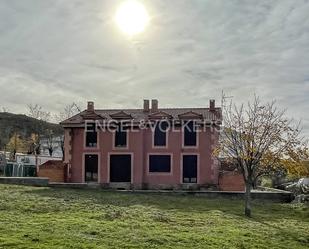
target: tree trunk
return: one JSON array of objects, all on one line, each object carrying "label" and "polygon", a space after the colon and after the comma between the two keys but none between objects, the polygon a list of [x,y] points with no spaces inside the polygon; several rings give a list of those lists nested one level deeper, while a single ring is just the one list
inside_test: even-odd
[{"label": "tree trunk", "polygon": [[64,145],[61,145],[62,155],[62,161],[64,161],[65,154]]},{"label": "tree trunk", "polygon": [[256,189],[259,183],[259,178],[255,178],[253,181],[252,186],[253,189]]},{"label": "tree trunk", "polygon": [[53,153],[53,148],[50,148],[48,149],[50,157],[52,157]]},{"label": "tree trunk", "polygon": [[251,193],[252,183],[250,182],[246,182],[245,200],[245,214],[247,217],[251,217]]}]

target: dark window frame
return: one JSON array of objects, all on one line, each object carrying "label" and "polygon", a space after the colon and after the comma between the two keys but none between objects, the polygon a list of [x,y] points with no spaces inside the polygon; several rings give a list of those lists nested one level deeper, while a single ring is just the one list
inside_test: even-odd
[{"label": "dark window frame", "polygon": [[[169,126],[168,121],[164,120],[160,120],[162,121],[157,121],[155,124],[155,128],[153,132],[153,147],[162,147],[166,148],[168,145],[168,132]],[[164,132],[163,130],[164,128]]]},{"label": "dark window frame", "polygon": [[[98,132],[96,130],[96,125],[93,121],[93,123],[89,123],[85,124],[87,125],[85,132],[85,147],[88,148],[96,148],[98,145]],[[91,125],[92,127],[89,126]]]},{"label": "dark window frame", "polygon": [[[110,154],[109,155],[109,166],[108,164],[109,170],[109,182],[111,183],[115,182],[122,183],[122,182],[131,183],[133,179],[133,155],[130,153],[125,153],[121,154],[117,153],[112,153]],[[117,163],[117,159],[121,161],[124,160],[124,161],[129,160],[130,164],[128,169],[127,164],[125,169],[124,170],[123,166],[115,165],[115,160]]]},{"label": "dark window frame", "polygon": [[[97,154],[84,154],[84,181],[87,182],[98,182],[99,180],[99,155]],[[96,163],[97,164],[87,165],[87,163],[91,163],[91,158],[93,159],[92,163]],[[90,173],[90,177],[86,174],[89,173]]]},{"label": "dark window frame", "polygon": [[[172,155],[170,154],[149,154],[148,157],[148,173],[153,174],[159,173],[170,174],[172,171]],[[164,161],[164,160],[168,160],[168,163],[167,168],[163,168],[162,165],[153,165],[156,163],[158,164],[160,159]],[[167,162],[163,162],[161,161],[162,164]]]},{"label": "dark window frame", "polygon": [[[195,154],[185,153],[186,154],[182,154],[182,183],[185,184],[197,184],[198,180],[199,168],[199,154]],[[193,165],[190,165],[189,167],[195,167],[193,168],[188,168],[188,163],[189,164],[192,163],[192,159],[193,161]],[[191,163],[190,161],[191,159]],[[186,174],[186,178],[185,176]]]},{"label": "dark window frame", "polygon": [[116,130],[114,132],[114,147],[117,148],[127,148],[128,146],[128,131],[125,129],[124,128],[122,124],[118,124]]},{"label": "dark window frame", "polygon": [[[186,121],[183,127],[183,146],[186,147],[197,147],[198,145],[198,133],[196,129],[196,121],[192,120],[187,120],[189,121]],[[194,138],[193,136],[194,133]]]}]

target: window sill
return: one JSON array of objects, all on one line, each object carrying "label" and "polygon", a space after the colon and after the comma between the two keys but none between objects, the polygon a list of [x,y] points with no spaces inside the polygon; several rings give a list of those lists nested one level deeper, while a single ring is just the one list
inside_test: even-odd
[{"label": "window sill", "polygon": [[172,172],[149,172],[148,170],[148,175],[163,175],[168,176],[172,175]]},{"label": "window sill", "polygon": [[169,147],[167,146],[163,146],[159,145],[161,146],[155,145],[153,145],[154,150],[155,149],[159,148],[157,149],[166,149]]},{"label": "window sill", "polygon": [[116,150],[121,150],[128,149],[128,146],[114,146],[113,149]]},{"label": "window sill", "polygon": [[98,145],[97,147],[86,147],[88,146],[84,147],[84,150],[98,150],[99,149]]},{"label": "window sill", "polygon": [[193,146],[194,145],[183,145],[182,148],[185,149],[196,149],[200,146],[197,145]]}]

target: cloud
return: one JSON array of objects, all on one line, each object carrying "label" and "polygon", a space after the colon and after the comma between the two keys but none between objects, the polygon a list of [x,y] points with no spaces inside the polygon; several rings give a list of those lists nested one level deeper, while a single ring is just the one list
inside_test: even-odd
[{"label": "cloud", "polygon": [[309,18],[309,1],[271,0],[264,1],[184,0],[167,1],[161,0],[153,1],[147,0],[143,1],[151,16],[151,21],[145,32],[130,39],[118,30],[113,20],[114,13],[120,1],[77,1],[53,0],[44,1],[28,0],[24,1],[12,0],[5,0],[0,2],[0,81],[1,93],[0,106],[6,106],[16,112],[24,112],[27,102],[37,102],[53,112],[59,111],[64,104],[74,101],[84,102],[88,99],[95,100],[97,106],[102,108],[113,107],[140,107],[143,98],[158,97],[161,106],[207,106],[208,98],[216,98],[219,102],[222,89],[234,97],[234,101],[239,102],[247,101],[255,93],[266,101],[276,99],[282,108],[288,108],[290,116],[303,119],[306,134],[309,134],[309,121],[307,116],[309,87]]}]

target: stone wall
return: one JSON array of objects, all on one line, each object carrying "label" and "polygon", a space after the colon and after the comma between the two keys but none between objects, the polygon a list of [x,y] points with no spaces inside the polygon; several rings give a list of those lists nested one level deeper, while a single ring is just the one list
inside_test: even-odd
[{"label": "stone wall", "polygon": [[41,186],[48,186],[49,182],[49,180],[48,178],[34,177],[0,177],[0,184],[13,184],[22,185]]}]

